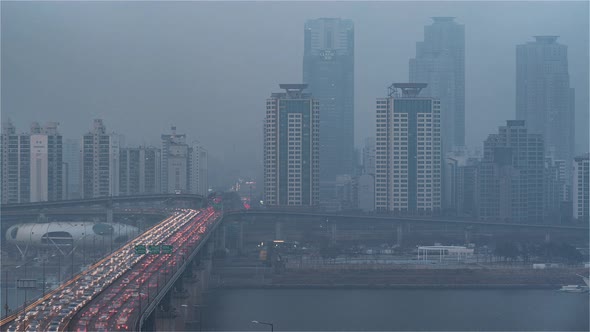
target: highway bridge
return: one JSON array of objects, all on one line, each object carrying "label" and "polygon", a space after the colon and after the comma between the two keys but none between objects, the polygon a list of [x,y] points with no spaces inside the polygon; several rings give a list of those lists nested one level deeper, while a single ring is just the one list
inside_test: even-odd
[{"label": "highway bridge", "polygon": [[4,319],[0,323],[2,331],[27,331],[31,330],[60,331],[72,330],[89,331],[140,330],[152,315],[157,305],[162,302],[174,287],[182,284],[183,273],[206,245],[218,226],[222,219],[222,214],[211,207],[198,210],[188,209],[178,210],[170,216],[121,248],[93,265],[58,288]]}]

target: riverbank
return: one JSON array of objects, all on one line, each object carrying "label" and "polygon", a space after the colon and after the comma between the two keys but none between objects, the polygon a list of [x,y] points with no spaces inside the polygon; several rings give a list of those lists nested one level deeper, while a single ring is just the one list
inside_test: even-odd
[{"label": "riverbank", "polygon": [[500,268],[489,269],[479,268],[435,268],[421,269],[403,268],[381,269],[348,269],[344,268],[336,269],[332,266],[325,269],[318,268],[308,269],[286,270],[279,274],[274,272],[270,269],[221,269],[216,271],[212,286],[216,288],[276,288],[281,289],[298,288],[333,288],[340,289],[363,288],[396,289],[516,289],[558,289],[563,285],[583,284],[582,280],[577,274],[583,275],[588,273],[586,269],[574,268],[546,269],[548,270]]}]

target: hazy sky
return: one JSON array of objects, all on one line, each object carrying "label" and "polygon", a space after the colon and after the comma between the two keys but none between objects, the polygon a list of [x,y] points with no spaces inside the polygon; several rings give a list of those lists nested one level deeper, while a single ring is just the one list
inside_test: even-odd
[{"label": "hazy sky", "polygon": [[31,121],[58,121],[63,136],[76,139],[91,128],[93,118],[104,118],[107,129],[125,134],[127,145],[150,144],[159,146],[160,135],[174,124],[192,140],[199,140],[209,149],[214,165],[222,163],[226,171],[241,169],[241,175],[260,174],[262,162],[262,123],[265,112],[265,99],[278,90],[278,83],[302,82],[303,28],[305,19],[323,17],[351,18],[355,25],[355,142],[360,146],[365,137],[374,135],[375,119],[375,98],[385,96],[390,83],[408,81],[408,60],[415,56],[415,42],[423,40],[423,26],[431,23],[430,16],[455,16],[458,22],[466,25],[466,141],[469,146],[482,146],[482,141],[508,119],[515,119],[515,46],[533,40],[533,35],[560,35],[559,42],[568,46],[571,86],[576,88],[577,152],[588,151],[589,2],[585,2],[345,2],[175,2],[1,2],[1,103],[3,119],[7,114],[20,131],[27,131]]}]

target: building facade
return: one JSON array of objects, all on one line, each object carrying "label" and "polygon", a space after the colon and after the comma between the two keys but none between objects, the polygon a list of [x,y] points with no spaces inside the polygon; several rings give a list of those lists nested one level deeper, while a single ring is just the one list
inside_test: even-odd
[{"label": "building facade", "polygon": [[1,167],[1,200],[2,204],[26,203],[30,201],[30,163],[31,159],[30,142],[30,134],[23,133],[17,134],[15,126],[14,126],[9,119],[2,121],[1,145],[1,159],[0,163]]},{"label": "building facade", "polygon": [[186,141],[186,134],[177,134],[175,125],[171,127],[172,134],[161,134],[162,143],[161,172],[161,188],[164,193],[189,193],[189,158],[190,148]]},{"label": "building facade", "polygon": [[304,40],[303,81],[309,86],[308,90],[315,99],[319,101],[320,113],[319,127],[322,134],[320,138],[320,175],[321,197],[322,201],[333,199],[336,194],[335,184],[337,175],[352,175],[354,168],[354,40],[354,26],[351,20],[336,18],[321,18],[309,20],[305,23]]},{"label": "building facade", "polygon": [[589,162],[590,155],[588,154],[582,156],[576,157],[574,161],[573,178],[573,217],[578,221],[588,223],[590,219],[589,206],[589,201],[590,195],[589,191],[590,183],[590,160]]},{"label": "building facade", "polygon": [[30,140],[30,202],[54,201],[63,199],[63,160],[62,162],[63,150],[62,137],[57,130],[58,123],[51,122],[42,127],[37,123],[33,123],[31,127]]},{"label": "building facade", "polygon": [[440,100],[441,108],[441,132],[443,148],[443,154],[465,145],[465,32],[464,25],[454,22],[454,17],[433,17],[433,24],[424,27],[424,41],[416,42],[416,57],[409,60],[409,82],[421,82],[429,84],[421,94]]},{"label": "building facade", "polygon": [[67,192],[67,199],[77,199],[81,197],[80,188],[80,180],[81,176],[80,172],[81,156],[80,139],[64,139],[63,144],[63,161],[67,166],[67,179],[66,177],[67,187],[64,187],[64,192]]},{"label": "building facade", "polygon": [[319,202],[319,165],[320,150],[319,146],[320,124],[319,104],[310,94],[302,92],[308,84],[280,84],[280,88],[286,92],[272,93],[270,98],[266,102],[266,115],[264,125],[264,176],[265,180],[264,203],[268,206],[317,206]]},{"label": "building facade", "polygon": [[445,158],[444,173],[444,207],[446,212],[452,215],[467,216],[477,216],[476,207],[477,173],[479,163],[478,159],[465,156],[448,156]]},{"label": "building facade", "polygon": [[500,126],[498,134],[491,134],[484,143],[484,156],[478,170],[478,213],[481,220],[496,220],[511,222],[542,223],[545,217],[545,169],[544,144],[542,136],[538,134],[529,134],[524,120],[508,120],[506,126]]},{"label": "building facade", "polygon": [[81,171],[82,198],[90,198],[110,196],[115,196],[119,194],[119,164],[121,137],[117,134],[113,133],[107,133],[105,125],[101,119],[95,119],[93,125],[93,129],[83,136]]},{"label": "building facade", "polygon": [[440,104],[438,100],[428,97],[419,97],[419,92],[427,85],[422,83],[396,83],[389,87],[389,97],[377,99],[376,124],[376,163],[375,186],[375,207],[377,211],[388,211],[411,214],[430,214],[437,213],[441,208],[441,161]]},{"label": "building facade", "polygon": [[567,178],[571,178],[571,164],[574,158],[574,144],[575,126],[574,89],[570,88],[567,53],[567,46],[557,43],[557,36],[535,36],[535,41],[516,46],[516,117],[520,120],[525,120],[529,132],[544,135],[546,155],[555,160],[562,160],[567,161],[566,173]]},{"label": "building facade", "polygon": [[189,164],[190,169],[189,178],[190,192],[196,194],[206,196],[208,193],[208,153],[204,146],[195,141],[189,150]]},{"label": "building facade", "polygon": [[119,195],[126,195],[156,194],[161,192],[161,181],[160,176],[161,158],[159,149],[152,147],[139,147],[135,148],[120,148],[120,176]]}]

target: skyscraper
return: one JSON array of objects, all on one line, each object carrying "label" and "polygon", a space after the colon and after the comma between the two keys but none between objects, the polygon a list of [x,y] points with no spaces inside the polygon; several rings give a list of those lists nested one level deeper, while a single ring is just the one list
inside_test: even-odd
[{"label": "skyscraper", "polygon": [[304,38],[303,80],[309,87],[309,91],[314,98],[319,101],[320,112],[319,129],[321,133],[320,142],[320,175],[321,201],[334,198],[336,177],[340,175],[353,175],[354,161],[354,34],[354,26],[351,20],[335,18],[322,18],[309,20],[305,23]]},{"label": "skyscraper", "polygon": [[424,28],[424,41],[416,43],[416,57],[409,60],[409,82],[423,82],[428,84],[421,95],[440,99],[441,125],[443,153],[451,151],[455,148],[465,146],[465,32],[464,25],[455,23],[453,17],[432,17],[434,23]]},{"label": "skyscraper", "polygon": [[101,119],[95,119],[93,125],[93,129],[83,136],[82,161],[82,192],[83,198],[89,198],[109,196],[115,196],[119,194],[119,163],[121,139],[120,135],[113,133],[107,133],[106,128]]},{"label": "skyscraper", "polygon": [[590,196],[590,154],[576,157],[574,163],[574,169],[573,173],[574,177],[573,186],[573,217],[578,221],[588,223],[590,216],[589,208]]},{"label": "skyscraper", "polygon": [[427,85],[423,83],[396,83],[389,87],[389,97],[377,99],[376,122],[376,164],[375,187],[375,203],[377,211],[390,211],[415,214],[431,214],[441,210],[441,172],[440,101],[429,97],[418,97],[419,92]]},{"label": "skyscraper", "polygon": [[1,146],[1,159],[0,163],[1,167],[1,200],[3,204],[20,203],[25,203],[30,201],[30,163],[31,159],[30,146],[30,134],[23,133],[17,135],[15,127],[8,118],[2,121]]},{"label": "skyscraper", "polygon": [[58,123],[51,122],[42,128],[37,123],[33,123],[31,127],[30,142],[31,161],[30,162],[30,202],[51,201],[63,199],[63,165],[62,158],[63,152],[62,137],[57,130]]},{"label": "skyscraper", "polygon": [[545,215],[544,192],[545,170],[544,145],[542,136],[538,134],[529,134],[524,120],[508,120],[506,126],[501,126],[497,134],[491,134],[484,143],[484,156],[478,171],[478,196],[479,218],[486,220],[500,220],[504,221],[538,223],[543,222]]},{"label": "skyscraper", "polygon": [[266,206],[315,206],[319,204],[319,137],[320,133],[319,124],[319,106],[317,101],[313,99],[311,95],[303,92],[308,84],[280,84],[280,88],[286,92],[272,93],[266,104],[266,114],[264,128],[264,167],[265,187],[264,200]]},{"label": "skyscraper", "polygon": [[565,160],[567,164],[566,171],[567,178],[571,178],[571,168],[574,157],[574,89],[570,88],[568,68],[567,46],[556,43],[558,36],[535,36],[536,41],[516,46],[516,117],[520,120],[525,120],[530,133],[542,134],[545,142],[546,154],[554,160]]}]

